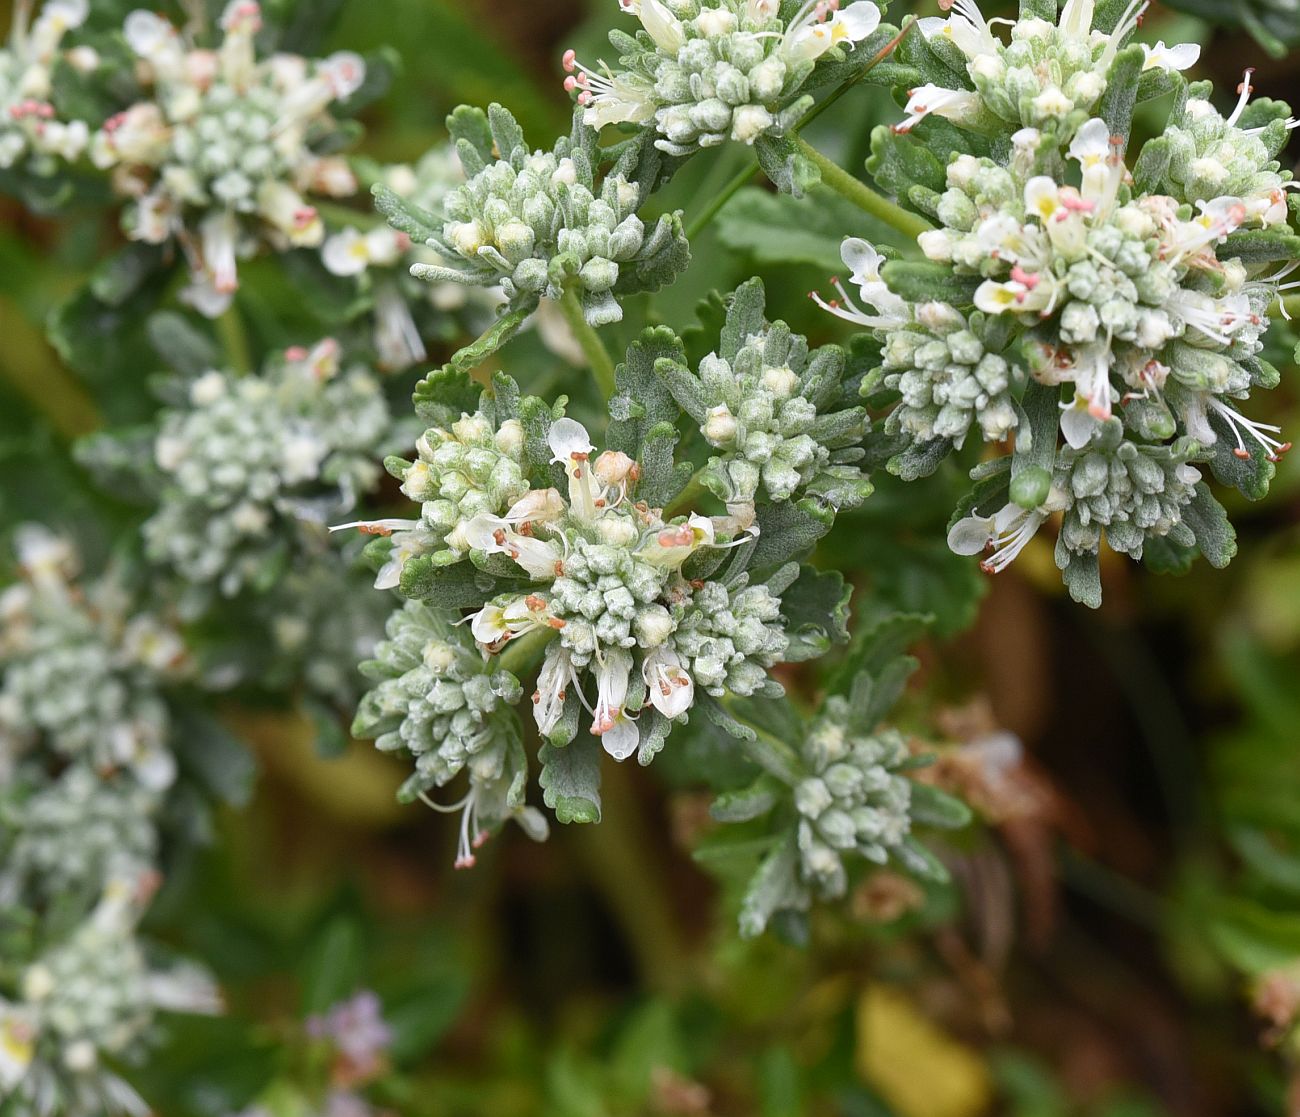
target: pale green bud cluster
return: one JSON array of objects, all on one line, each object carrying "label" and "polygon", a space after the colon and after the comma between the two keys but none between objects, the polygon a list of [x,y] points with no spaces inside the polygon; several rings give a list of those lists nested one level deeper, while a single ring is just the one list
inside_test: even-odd
[{"label": "pale green bud cluster", "polygon": [[47,751],[63,760],[100,770],[129,769],[144,783],[159,789],[170,783],[174,767],[165,745],[170,726],[169,712],[159,690],[164,682],[181,677],[188,666],[185,649],[176,633],[149,615],[129,615],[114,585],[97,585],[89,605],[73,595],[59,573],[51,583],[22,583],[9,587],[0,597],[3,633],[0,637],[0,770],[8,768],[34,750]]},{"label": "pale green bud cluster", "polygon": [[451,267],[415,264],[412,274],[435,281],[451,281],[480,286],[500,286],[510,301],[562,296],[567,283],[574,285],[581,295],[585,316],[594,326],[620,320],[623,314],[613,294],[623,267],[660,252],[673,238],[672,219],[665,217],[649,233],[636,212],[641,200],[641,189],[618,174],[609,174],[599,186],[585,153],[571,151],[567,140],[561,140],[553,152],[530,152],[520,145],[446,195],[442,207],[446,217],[437,248]]},{"label": "pale green bud cluster", "polygon": [[341,370],[336,345],[327,341],[312,352],[292,351],[271,363],[260,376],[237,376],[213,370],[190,383],[186,406],[164,410],[153,456],[161,477],[160,508],[145,524],[144,534],[150,557],[171,568],[185,582],[232,596],[245,587],[275,580],[279,566],[295,548],[303,525],[323,525],[351,508],[379,479],[376,463],[392,435],[392,419],[377,376],[361,366]]},{"label": "pale green bud cluster", "polygon": [[815,491],[839,508],[851,508],[860,503],[870,489],[855,462],[862,456],[860,445],[866,424],[865,410],[859,406],[836,410],[845,357],[839,349],[826,346],[810,356],[806,340],[778,321],[746,339],[733,360],[712,353],[701,361],[698,375],[708,409],[700,432],[720,454],[711,458],[703,480],[728,506],[753,505],[760,496],[770,501],[786,501]]},{"label": "pale green bud cluster", "polygon": [[1192,439],[1183,438],[1169,446],[1138,443],[1123,437],[1122,424],[1112,419],[1097,438],[1082,449],[1064,448],[1057,459],[1054,486],[1068,501],[1059,538],[1062,547],[1074,553],[1097,553],[1103,532],[1111,548],[1140,561],[1146,540],[1166,537],[1185,546],[1192,546],[1196,539],[1183,521],[1184,509],[1194,499],[1201,472],[1188,463],[1199,451]]},{"label": "pale green bud cluster", "polygon": [[865,454],[861,445],[869,424],[865,409],[857,404],[856,384],[846,385],[847,361],[843,350],[831,344],[810,351],[807,340],[781,321],[769,322],[765,316],[765,292],[760,279],[744,283],[731,297],[721,347],[703,358],[695,372],[680,357],[659,362],[655,370],[681,409],[686,412],[714,451],[700,478],[742,523],[751,522],[757,505],[807,499],[835,511],[857,507],[869,494],[872,486],[858,464]]},{"label": "pale green bud cluster", "polygon": [[188,660],[178,634],[149,615],[133,612],[122,584],[114,577],[76,584],[77,557],[68,543],[42,528],[25,525],[16,534],[18,569],[24,579],[0,595],[0,923],[9,929],[10,952],[0,970],[0,1085],[13,1112],[102,1117],[146,1111],[134,1091],[104,1063],[139,1060],[157,1010],[211,1012],[219,1007],[211,981],[195,969],[149,970],[135,928],[157,884],[158,829],[166,792],[177,774],[165,688],[187,674]]},{"label": "pale green bud cluster", "polygon": [[1198,83],[1152,150],[1169,159],[1159,178],[1159,187],[1180,201],[1193,204],[1226,195],[1240,198],[1249,206],[1262,206],[1265,225],[1287,222],[1287,189],[1294,176],[1281,168],[1278,157],[1289,139],[1287,105],[1272,100],[1242,106],[1226,119],[1208,99],[1209,83]]},{"label": "pale green bud cluster", "polygon": [[897,391],[901,396],[885,425],[888,432],[901,431],[919,442],[944,437],[960,448],[973,424],[986,441],[1001,441],[1018,423],[1011,393],[1013,369],[1005,356],[989,350],[982,338],[985,316],[977,311],[968,319],[946,303],[925,303],[916,308],[916,321],[889,332],[883,340],[881,369],[883,386]]},{"label": "pale green bud cluster", "polygon": [[511,707],[523,694],[518,680],[506,670],[491,670],[466,630],[442,612],[410,600],[386,623],[387,638],[379,643],[372,659],[361,668],[376,684],[362,700],[352,729],[355,735],[374,739],[377,747],[386,752],[407,752],[415,759],[415,772],[405,787],[409,794],[443,786],[467,769],[472,785],[493,784],[507,774],[511,745],[518,741],[518,721]]},{"label": "pale green bud cluster", "polygon": [[748,575],[742,575],[732,585],[710,580],[692,594],[687,602],[672,609],[677,626],[672,639],[673,646],[690,664],[690,670],[698,686],[715,697],[730,693],[744,697],[758,693],[776,697],[784,692],[779,683],[769,677],[766,670],[782,660],[789,644],[781,614],[781,601],[766,584],[750,584]]},{"label": "pale green bud cluster", "polygon": [[523,430],[518,420],[507,420],[497,427],[480,411],[463,416],[447,428],[431,427],[417,440],[415,462],[391,456],[385,463],[387,470],[400,481],[403,494],[421,506],[419,526],[395,536],[394,546],[416,548],[425,553],[432,549],[434,562],[441,565],[458,561],[467,555],[470,547],[464,536],[464,528],[476,515],[502,515],[530,490],[523,469]]},{"label": "pale green bud cluster", "polygon": [[845,53],[877,27],[880,13],[872,4],[856,3],[838,13],[838,4],[804,4],[792,18],[782,18],[777,0],[638,0],[622,7],[640,18],[643,29],[631,36],[621,29],[610,32],[610,41],[619,54],[620,71],[611,71],[603,62],[593,69],[580,64],[571,51],[565,57],[566,89],[575,95],[587,125],[598,128],[613,123],[654,124],[658,149],[680,157],[731,140],[751,144],[762,137],[784,135],[810,107],[811,97],[798,97],[820,60],[843,61]]},{"label": "pale green bud cluster", "polygon": [[70,896],[95,897],[107,879],[134,879],[154,863],[158,848],[154,817],[161,803],[158,792],[127,777],[103,777],[82,764],[76,764],[23,799],[0,803],[1,828],[17,835],[6,852],[3,877],[16,887],[49,900]]},{"label": "pale green bud cluster", "polygon": [[[671,571],[643,560],[625,543],[591,543],[579,537],[573,539],[563,563],[563,574],[555,579],[550,588],[550,606],[555,615],[566,622],[559,632],[560,644],[571,652],[574,667],[584,667],[605,648],[636,648],[639,634],[666,618],[663,605],[655,604],[663,595]],[[622,524],[612,534],[622,534]],[[611,525],[620,521],[606,518]]]},{"label": "pale green bud cluster", "polygon": [[882,866],[910,834],[911,781],[899,772],[911,755],[900,732],[885,727],[869,735],[852,732],[845,699],[832,697],[808,733],[802,751],[808,774],[793,790],[793,801],[799,817],[797,839],[802,879],[822,897],[842,897],[848,885],[844,858],[856,855]]}]

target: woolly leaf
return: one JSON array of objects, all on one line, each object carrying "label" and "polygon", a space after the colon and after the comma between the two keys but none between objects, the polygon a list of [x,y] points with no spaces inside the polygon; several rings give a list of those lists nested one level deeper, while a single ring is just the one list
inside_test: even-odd
[{"label": "woolly leaf", "polygon": [[913,820],[924,825],[947,829],[956,829],[964,827],[972,821],[972,812],[965,803],[934,786],[914,781],[911,790],[909,812]]},{"label": "woolly leaf", "polygon": [[606,437],[607,448],[635,456],[652,428],[661,423],[674,424],[678,416],[679,409],[665,380],[656,374],[656,365],[660,360],[684,364],[684,349],[681,341],[669,327],[656,327],[645,331],[628,349],[625,361],[618,366],[615,373],[616,390],[608,405],[611,418]]},{"label": "woolly leaf", "polygon": [[830,529],[828,518],[811,515],[806,506],[808,502],[760,504],[757,510],[757,520],[760,532],[751,563],[756,567],[776,565],[806,554]]},{"label": "woolly leaf", "polygon": [[784,792],[783,783],[768,774],[764,774],[746,788],[724,792],[717,797],[710,808],[710,816],[720,822],[745,822],[762,816],[770,811],[777,803]]},{"label": "woolly leaf", "polygon": [[818,167],[801,152],[795,142],[789,137],[760,136],[753,146],[760,168],[781,193],[800,198],[821,182],[821,173]]},{"label": "woolly leaf", "polygon": [[798,856],[793,834],[766,856],[748,886],[742,900],[739,918],[739,926],[741,937],[752,938],[761,934],[778,911],[790,909],[799,911],[806,910],[810,903],[809,892],[799,881],[797,874]]},{"label": "woolly leaf", "polygon": [[193,325],[189,319],[174,311],[162,311],[150,316],[146,325],[149,341],[162,360],[171,368],[188,377],[197,377],[221,364],[219,351],[212,339]]},{"label": "woolly leaf", "polygon": [[404,198],[382,183],[375,183],[371,189],[376,210],[383,216],[393,228],[409,236],[414,244],[427,245],[430,240],[439,236],[442,228],[442,222],[432,214]]},{"label": "woolly leaf", "polygon": [[1106,123],[1112,135],[1127,138],[1131,129],[1133,112],[1138,93],[1138,85],[1145,62],[1145,53],[1141,45],[1134,43],[1120,50],[1116,56],[1107,75],[1107,86],[1097,113]]},{"label": "woolly leaf", "polygon": [[1237,552],[1236,533],[1229,521],[1225,510],[1203,481],[1196,485],[1195,494],[1192,500],[1183,510],[1183,519],[1195,535],[1197,547],[1215,569],[1226,567]]},{"label": "woolly leaf", "polygon": [[1099,566],[1099,556],[1095,553],[1077,553],[1068,551],[1059,539],[1056,549],[1056,563],[1062,574],[1064,583],[1073,600],[1094,609],[1099,608],[1102,601],[1102,591]]},{"label": "woolly leaf", "polygon": [[553,809],[559,823],[598,823],[601,817],[600,766],[604,752],[597,737],[581,733],[569,745],[560,748],[544,743],[539,752],[541,767],[539,779],[545,804]]}]

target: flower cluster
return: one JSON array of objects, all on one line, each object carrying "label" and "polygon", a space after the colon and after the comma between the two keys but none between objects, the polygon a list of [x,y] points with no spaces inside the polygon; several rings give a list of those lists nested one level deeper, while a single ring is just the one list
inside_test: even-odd
[{"label": "flower cluster", "polygon": [[158,825],[165,794],[175,778],[176,764],[169,747],[171,724],[163,689],[187,673],[188,660],[177,633],[153,617],[131,612],[123,586],[109,579],[82,587],[75,585],[76,557],[64,540],[29,526],[18,533],[18,561],[24,579],[0,594],[0,773],[0,845],[5,857],[0,879],[0,926],[10,951],[0,983],[0,1093],[33,1114],[81,1117],[144,1111],[137,1094],[104,1064],[140,1055],[157,1011],[215,1012],[220,1006],[209,978],[190,966],[155,969],[147,961],[135,928],[157,883]]},{"label": "flower cluster", "polygon": [[[644,200],[642,187],[618,167],[601,176],[595,133],[576,121],[571,137],[561,138],[551,151],[529,151],[518,124],[503,107],[492,105],[489,114],[463,108],[448,119],[468,181],[447,193],[431,216],[390,193],[383,195],[393,211],[414,217],[426,243],[443,258],[438,264],[414,264],[412,274],[426,281],[501,288],[512,306],[534,308],[542,297],[558,301],[568,289],[578,293],[587,322],[598,325],[620,320],[623,314],[615,296],[659,287],[684,267],[689,257],[679,215],[663,215],[650,230],[636,213]],[[427,224],[430,216],[441,218],[441,226]]]},{"label": "flower cluster", "polygon": [[[1005,160],[956,154],[947,162],[942,191],[916,186],[908,198],[940,224],[917,238],[927,264],[887,263],[870,244],[850,238],[843,247],[857,297],[840,288],[828,311],[873,331],[881,344],[881,363],[862,391],[896,401],[884,431],[908,448],[893,467],[907,475],[962,444],[973,426],[992,444],[1015,434],[1015,454],[977,470],[979,484],[948,537],[953,550],[969,555],[989,550],[985,570],[1002,570],[1055,512],[1064,516],[1055,556],[1074,595],[1095,605],[1101,598],[1095,563],[1103,535],[1113,548],[1140,560],[1154,540],[1164,561],[1199,550],[1219,565],[1232,557],[1232,532],[1195,466],[1208,461],[1218,478],[1258,497],[1286,448],[1274,427],[1248,420],[1239,408],[1251,389],[1276,384],[1278,372],[1259,356],[1268,312],[1290,268],[1276,266],[1297,244],[1287,224],[1289,180],[1275,158],[1294,123],[1277,101],[1248,107],[1249,75],[1235,111],[1225,119],[1210,106],[1201,85],[1179,100],[1167,133],[1148,142],[1130,168],[1124,158],[1126,124],[1067,112],[1049,125],[1027,110],[1011,116],[983,88],[968,94],[1007,131]],[[1125,33],[1084,35],[1092,8],[1070,0],[1057,35],[1019,22],[1012,41],[1091,41],[1095,74],[1139,92],[1145,79],[1132,47],[1116,62],[1113,51]],[[978,11],[964,3],[942,31],[972,58],[994,57],[974,48]],[[1094,103],[1066,81],[1064,92],[1082,110]],[[925,142],[896,134],[876,144]]]},{"label": "flower cluster", "polygon": [[81,120],[63,120],[51,100],[55,62],[66,53],[76,65],[95,65],[94,55],[78,50],[65,52],[62,45],[67,32],[80,26],[89,14],[89,0],[47,0],[34,22],[31,18],[31,3],[15,5],[15,23],[9,40],[0,51],[0,171],[25,166],[41,176],[53,175],[61,163],[74,162],[85,152],[90,140],[89,126]]},{"label": "flower cluster", "polygon": [[[746,575],[696,588],[682,573],[683,564],[700,549],[727,545],[718,534],[731,526],[694,514],[670,519],[628,496],[637,479],[637,464],[625,454],[610,450],[596,457],[585,427],[566,417],[552,424],[548,444],[568,478],[567,501],[557,489],[533,490],[502,517],[478,516],[465,530],[472,549],[486,557],[505,555],[528,576],[530,588],[498,596],[475,614],[470,630],[483,649],[491,651],[536,628],[554,630],[533,698],[535,719],[542,736],[573,735],[565,721],[566,705],[575,713],[579,702],[589,705],[592,730],[609,754],[622,761],[668,729],[666,725],[639,726],[634,716],[647,707],[666,722],[683,716],[692,706],[696,683],[717,693],[781,692],[764,670],[780,660],[787,644],[780,622],[779,589],[750,584]],[[595,703],[586,703],[582,674],[594,674]]]},{"label": "flower cluster", "polygon": [[211,587],[230,597],[248,585],[270,585],[290,559],[299,531],[349,509],[379,478],[375,458],[383,453],[393,435],[391,415],[378,378],[365,367],[343,368],[338,344],[328,339],[310,350],[292,349],[272,361],[260,376],[239,376],[210,370],[189,383],[182,405],[164,411],[152,454],[158,472],[159,508],[143,527],[150,556],[196,588]]},{"label": "flower cluster", "polygon": [[[1041,18],[1021,18],[1011,24],[1010,42],[1002,42],[982,15],[975,0],[956,0],[948,18],[926,17],[917,23],[937,59],[955,76],[966,77],[968,88],[950,89],[931,82],[910,91],[901,130],[907,130],[930,113],[988,133],[1027,127],[1044,130],[1062,128],[1068,131],[1095,112],[1108,87],[1117,54],[1135,28],[1149,0],[1131,0],[1113,27],[1094,27],[1095,0],[1066,0],[1056,24]],[[1168,47],[1158,42],[1154,47],[1144,46],[1143,70],[1180,71],[1194,65],[1200,53],[1194,43]]]},{"label": "flower cluster", "polygon": [[896,730],[886,729],[869,736],[850,735],[848,701],[838,697],[830,699],[817,722],[811,727],[803,745],[803,758],[810,774],[794,788],[794,803],[799,816],[798,841],[801,877],[822,896],[843,897],[848,881],[842,858],[851,853],[882,865],[910,832],[911,782],[898,772],[911,755],[903,738]]},{"label": "flower cluster", "polygon": [[[754,728],[751,754],[765,771],[751,787],[722,795],[712,810],[718,821],[739,822],[767,817],[771,831],[771,846],[744,896],[740,918],[742,935],[758,935],[777,914],[805,912],[814,898],[835,899],[846,895],[854,862],[883,866],[893,862],[926,879],[944,879],[944,868],[912,833],[917,824],[949,828],[964,825],[970,815],[961,803],[931,785],[915,781],[905,774],[932,759],[915,753],[899,730],[878,723],[884,711],[872,697],[872,687],[887,677],[905,678],[916,662],[883,657],[871,668],[864,667],[845,692],[831,692],[809,724],[760,706],[740,714]],[[868,634],[865,651],[871,655],[872,634]]]},{"label": "flower cluster", "polygon": [[448,565],[467,557],[470,547],[465,528],[478,515],[501,515],[528,492],[529,486],[523,470],[524,436],[520,421],[512,419],[495,426],[482,411],[463,415],[446,428],[432,426],[417,440],[415,461],[390,456],[384,464],[401,483],[402,493],[422,506],[419,521],[392,521],[394,547],[375,585],[379,588],[396,588],[405,561],[415,554],[429,554],[437,565]]},{"label": "flower cluster", "polygon": [[[408,272],[413,264],[439,264],[440,258],[431,249],[413,242],[410,236],[386,224],[376,226],[348,225],[327,236],[321,248],[322,262],[331,275],[356,278],[361,295],[369,302],[373,328],[373,344],[381,369],[405,369],[427,358],[424,337],[431,328],[444,335],[449,327],[448,315],[475,309],[488,310],[495,300],[491,292],[484,290],[476,300],[474,290],[455,283],[427,284],[416,281]],[[440,212],[447,193],[464,183],[464,175],[453,148],[439,144],[414,164],[384,167],[378,183],[405,202],[427,212]]]},{"label": "flower cluster", "polygon": [[728,331],[722,350],[704,357],[695,376],[682,365],[661,370],[680,405],[700,424],[700,432],[718,454],[711,458],[701,479],[732,513],[748,523],[758,499],[779,502],[813,496],[840,510],[855,507],[872,491],[857,463],[863,455],[861,444],[867,423],[864,409],[856,405],[844,383],[845,355],[837,346],[826,346],[810,353],[806,340],[781,322],[769,323],[763,317],[764,288],[756,279],[742,286],[734,295],[727,316],[736,329]]},{"label": "flower cluster", "polygon": [[512,708],[524,694],[517,678],[506,670],[492,670],[465,629],[444,612],[411,600],[388,619],[387,635],[361,670],[377,684],[362,700],[352,730],[357,737],[373,738],[380,751],[407,751],[415,760],[415,770],[402,789],[403,798],[425,797],[431,789],[443,787],[465,771],[470,786],[466,795],[453,809],[463,810],[458,868],[474,865],[474,850],[490,829],[510,817],[516,817],[530,834],[545,836],[545,821],[522,802],[526,765],[517,716]]},{"label": "flower cluster", "polygon": [[791,128],[812,104],[809,95],[801,96],[819,60],[840,60],[880,25],[880,10],[868,0],[857,0],[841,10],[839,0],[809,0],[786,19],[777,0],[619,0],[622,8],[639,19],[641,27],[634,36],[617,29],[609,35],[622,67],[617,72],[601,61],[595,68],[581,64],[572,50],[564,55],[565,89],[576,96],[585,124],[596,128],[618,123],[654,126],[657,148],[680,157],[730,139],[750,144],[767,135],[779,135]]},{"label": "flower cluster", "polygon": [[222,41],[216,50],[190,48],[174,26],[157,13],[137,9],[128,16],[123,30],[128,44],[139,57],[151,95],[109,119],[92,139],[92,157],[99,168],[112,171],[115,188],[129,200],[122,224],[129,237],[151,244],[178,243],[189,261],[192,279],[185,298],[199,311],[214,318],[225,310],[238,286],[237,262],[265,243],[277,251],[322,243],[324,223],[307,195],[346,196],[356,191],[357,183],[345,159],[324,152],[339,129],[328,111],[359,89],[365,77],[365,62],[356,54],[340,53],[319,61],[284,53],[258,60],[254,43],[263,21],[256,0],[231,0],[221,18]]},{"label": "flower cluster", "polygon": [[[408,495],[424,502],[420,521],[381,520],[353,525],[385,537],[374,544],[381,585],[398,585],[413,602],[389,621],[389,636],[365,670],[379,685],[363,699],[355,728],[385,749],[409,751],[417,760],[408,795],[447,784],[465,770],[469,779],[458,864],[472,864],[474,838],[511,815],[534,832],[540,821],[523,807],[523,739],[514,710],[524,670],[542,660],[531,694],[532,717],[544,742],[542,784],[561,819],[594,817],[599,752],[649,763],[675,724],[700,705],[722,717],[718,699],[783,693],[768,668],[821,653],[836,639],[844,595],[842,582],[790,561],[815,535],[772,541],[762,564],[753,563],[768,501],[719,517],[665,510],[686,484],[680,470],[654,450],[670,434],[662,422],[648,441],[633,429],[651,416],[681,415],[665,382],[685,373],[681,343],[667,331],[648,331],[619,374],[626,399],[609,431],[614,445],[641,446],[641,461],[619,448],[596,453],[586,427],[499,377],[470,414],[465,382],[451,376],[425,382],[420,399],[440,423],[422,435],[417,461],[389,461]],[[763,324],[761,287],[737,297],[733,313],[756,314],[758,341],[740,364],[761,378],[763,351],[782,375],[777,389],[813,408],[832,397],[824,382],[828,375],[838,390],[843,361],[838,351],[808,359],[806,345],[783,328]],[[781,596],[805,573],[812,581],[800,597],[819,604],[795,626]],[[448,607],[467,610],[468,630],[455,628]],[[575,741],[585,708],[591,735]],[[752,338],[728,329],[737,351]],[[826,464],[825,449],[816,443],[812,459]],[[850,408],[848,426],[862,423],[860,411]]]}]

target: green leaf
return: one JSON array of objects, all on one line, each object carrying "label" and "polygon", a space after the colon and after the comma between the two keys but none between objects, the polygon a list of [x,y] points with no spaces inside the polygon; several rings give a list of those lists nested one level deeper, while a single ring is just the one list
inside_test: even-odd
[{"label": "green leaf", "polygon": [[841,245],[845,236],[859,236],[874,242],[891,239],[895,235],[889,227],[837,195],[824,193],[816,197],[796,198],[786,194],[776,194],[754,187],[747,187],[736,195],[719,213],[717,223],[719,239],[730,249],[747,254],[755,263],[776,265],[807,264],[833,274],[842,268]]},{"label": "green leaf", "polygon": [[828,682],[828,693],[848,695],[858,676],[877,676],[890,663],[897,660],[912,646],[923,637],[933,622],[933,617],[921,614],[892,614],[859,631],[847,655]]},{"label": "green leaf", "polygon": [[355,918],[349,915],[338,915],[329,921],[309,945],[302,959],[303,1015],[320,1014],[355,992],[360,986],[364,967],[365,949],[361,928]]},{"label": "green leaf", "polygon": [[890,290],[910,302],[943,301],[959,307],[971,304],[977,287],[981,281],[979,276],[956,275],[951,267],[928,261],[891,260],[886,262],[881,269],[881,276]]},{"label": "green leaf", "polygon": [[617,366],[615,373],[616,390],[608,405],[611,418],[606,437],[607,448],[636,457],[650,430],[660,423],[674,424],[681,412],[664,378],[656,373],[656,366],[661,360],[684,367],[685,354],[682,342],[670,328],[662,326],[645,330],[639,339],[628,348],[625,360]]},{"label": "green leaf", "polygon": [[797,579],[781,596],[781,613],[786,617],[790,645],[784,657],[787,662],[798,662],[822,655],[834,644],[848,642],[849,605],[853,590],[838,571],[819,571],[809,565],[803,565]]},{"label": "green leaf", "polygon": [[559,748],[546,743],[540,750],[541,771],[539,779],[545,804],[553,809],[559,823],[599,823],[601,815],[600,782],[600,765],[604,752],[597,737],[580,733],[569,745]]},{"label": "green leaf", "polygon": [[759,535],[751,561],[754,568],[781,564],[808,553],[830,528],[833,517],[813,515],[806,506],[807,502],[758,505],[757,516]]},{"label": "green leaf", "polygon": [[1228,519],[1226,511],[1213,495],[1205,482],[1199,482],[1196,486],[1194,498],[1183,508],[1183,518],[1195,536],[1197,546],[1210,564],[1217,569],[1225,568],[1237,552],[1236,533]]},{"label": "green leaf", "polygon": [[787,136],[780,137],[762,136],[755,142],[754,149],[760,168],[781,193],[801,198],[821,182],[821,173],[817,166],[802,153],[794,140]]},{"label": "green leaf", "polygon": [[748,886],[742,900],[739,916],[739,925],[741,937],[752,938],[761,934],[776,912],[787,909],[806,910],[810,903],[810,896],[797,877],[798,856],[794,836],[792,835],[766,856]]},{"label": "green leaf", "polygon": [[1099,556],[1095,553],[1077,553],[1068,551],[1059,540],[1056,549],[1056,562],[1063,575],[1063,581],[1073,600],[1093,609],[1099,608],[1102,602],[1102,590],[1099,567]]},{"label": "green leaf", "polygon": [[908,812],[914,820],[924,825],[947,829],[957,829],[967,826],[972,820],[972,812],[965,803],[932,785],[913,781],[911,788],[911,800]]},{"label": "green leaf", "polygon": [[749,821],[768,813],[787,792],[782,782],[765,773],[747,788],[721,793],[710,807],[710,816],[720,822],[735,823]]},{"label": "green leaf", "polygon": [[1112,135],[1127,138],[1131,128],[1134,107],[1137,99],[1139,83],[1145,62],[1145,54],[1141,45],[1134,42],[1118,52],[1107,75],[1107,86],[1097,113],[1106,123]]},{"label": "green leaf", "polygon": [[187,377],[196,377],[209,370],[218,367],[221,362],[218,348],[210,337],[195,327],[189,319],[174,311],[161,311],[149,317],[146,327],[149,341],[162,360],[171,368]]},{"label": "green leaf", "polygon": [[522,587],[527,583],[496,578],[479,570],[467,561],[448,566],[435,564],[432,556],[422,555],[408,560],[402,569],[400,588],[404,597],[424,601],[434,607],[459,609],[478,607],[498,593]]},{"label": "green leaf", "polygon": [[416,245],[427,245],[431,239],[440,236],[443,223],[437,216],[399,195],[383,183],[375,183],[371,189],[376,209],[394,229],[409,236]]}]

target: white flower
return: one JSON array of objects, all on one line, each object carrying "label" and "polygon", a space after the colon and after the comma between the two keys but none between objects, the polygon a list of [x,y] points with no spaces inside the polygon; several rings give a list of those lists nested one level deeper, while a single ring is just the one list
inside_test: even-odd
[{"label": "white flower", "polygon": [[464,538],[470,547],[488,554],[506,554],[534,579],[552,581],[558,574],[562,558],[560,550],[555,544],[515,531],[507,521],[497,516],[481,515],[473,518],[464,528]]},{"label": "white flower", "polygon": [[910,90],[908,101],[904,109],[905,119],[893,128],[900,133],[908,131],[927,115],[932,113],[959,123],[971,120],[979,114],[982,103],[979,94],[968,91],[951,90],[931,83]]},{"label": "white flower", "polygon": [[694,683],[677,653],[668,647],[660,646],[652,650],[645,658],[643,664],[643,677],[651,703],[664,716],[671,719],[679,716],[692,706],[694,694]]},{"label": "white flower", "polygon": [[565,416],[553,423],[548,434],[548,443],[553,453],[552,462],[563,464],[569,479],[569,503],[571,512],[580,519],[589,522],[596,520],[597,511],[589,464],[589,457],[594,448],[586,429],[582,424]]},{"label": "white flower", "polygon": [[631,654],[623,648],[605,649],[603,659],[596,665],[597,700],[594,711],[591,732],[601,738],[604,750],[616,760],[624,760],[635,751],[639,743],[639,732],[635,723],[628,718],[624,710],[630,674],[633,662]]},{"label": "white flower", "polygon": [[981,567],[988,573],[998,573],[1011,563],[1033,537],[1046,518],[1045,512],[1038,510],[1028,511],[1012,503],[1008,503],[994,515],[985,517],[972,515],[959,520],[948,533],[947,542],[950,550],[959,555],[974,555],[989,551],[988,557],[981,562]]},{"label": "white flower", "polygon": [[842,43],[857,43],[872,33],[880,23],[880,12],[876,5],[866,0],[857,0],[842,10],[835,11],[831,18],[817,23],[817,18],[824,10],[824,5],[811,0],[792,22],[784,41],[782,51],[787,57],[814,60],[832,48]]},{"label": "white flower", "polygon": [[556,727],[563,713],[568,687],[576,682],[576,676],[569,651],[557,642],[548,646],[543,664],[538,676],[537,687],[532,698],[534,716],[539,732],[547,737]]},{"label": "white flower", "polygon": [[1001,44],[993,35],[974,0],[957,0],[952,6],[952,13],[946,20],[939,17],[928,17],[918,20],[918,28],[927,40],[937,34],[949,39],[972,61],[982,55],[992,55],[998,52]]}]

